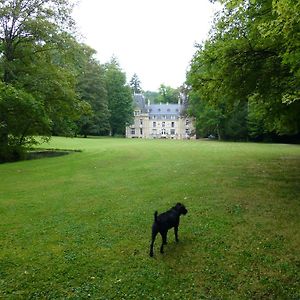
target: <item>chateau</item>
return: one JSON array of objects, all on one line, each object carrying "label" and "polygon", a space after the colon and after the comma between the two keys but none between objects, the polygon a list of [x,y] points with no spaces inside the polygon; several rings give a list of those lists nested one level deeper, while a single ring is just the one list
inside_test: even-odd
[{"label": "chateau", "polygon": [[195,129],[193,123],[194,120],[184,114],[186,108],[181,99],[179,100],[177,104],[152,104],[148,101],[146,102],[145,97],[141,94],[134,94],[134,123],[126,128],[126,138],[147,138],[152,139],[156,138],[179,139],[186,139],[195,138]]}]

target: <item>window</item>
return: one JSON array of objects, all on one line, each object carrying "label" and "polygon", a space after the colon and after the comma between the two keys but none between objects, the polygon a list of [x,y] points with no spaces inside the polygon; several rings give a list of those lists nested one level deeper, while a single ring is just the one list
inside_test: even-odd
[{"label": "window", "polygon": [[171,135],[175,135],[175,129],[171,129],[170,132]]},{"label": "window", "polygon": [[166,131],[164,127],[161,131],[161,134],[164,135],[166,134]]},{"label": "window", "polygon": [[156,122],[153,122],[153,127],[156,127]]},{"label": "window", "polygon": [[135,135],[135,129],[133,127],[131,130],[131,135]]},{"label": "window", "polygon": [[141,127],[140,129],[140,135],[144,134],[143,133],[143,129]]},{"label": "window", "polygon": [[144,120],[140,119],[140,125],[143,125],[143,121]]},{"label": "window", "polygon": [[175,122],[171,122],[171,127],[175,127]]},{"label": "window", "polygon": [[165,127],[165,122],[162,122],[162,127]]}]

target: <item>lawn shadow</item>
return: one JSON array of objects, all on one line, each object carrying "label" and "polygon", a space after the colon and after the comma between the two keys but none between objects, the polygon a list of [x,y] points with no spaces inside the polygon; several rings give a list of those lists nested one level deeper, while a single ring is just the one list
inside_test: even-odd
[{"label": "lawn shadow", "polygon": [[62,156],[70,154],[76,152],[83,152],[80,150],[71,150],[53,149],[44,149],[46,150],[31,151],[26,154],[26,160],[31,160],[35,159],[48,158]]},{"label": "lawn shadow", "polygon": [[162,238],[158,237],[155,243],[154,248],[154,259],[158,259],[167,262],[168,260],[172,261],[175,259],[180,259],[181,256],[183,258],[189,255],[189,251],[195,247],[196,247],[196,239],[190,236],[186,236],[186,237],[179,238],[179,242],[174,241],[174,237],[170,237],[168,241],[168,244],[164,246],[164,253],[162,254],[160,253],[161,239]]}]

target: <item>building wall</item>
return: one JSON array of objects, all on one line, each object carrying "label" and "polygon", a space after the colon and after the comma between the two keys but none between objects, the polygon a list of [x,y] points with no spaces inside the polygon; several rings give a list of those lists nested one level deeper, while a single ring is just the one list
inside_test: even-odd
[{"label": "building wall", "polygon": [[158,138],[179,139],[183,139],[196,138],[193,134],[195,129],[193,124],[194,120],[192,118],[178,117],[174,119],[164,119],[160,118],[153,119],[149,117],[149,114],[135,114],[134,120],[134,124],[126,128],[126,138]]},{"label": "building wall", "polygon": [[182,117],[181,113],[185,108],[180,99],[178,100],[178,104],[150,104],[149,100],[147,105],[146,100],[142,94],[135,94],[133,98],[135,107],[134,114],[134,123],[126,128],[126,137],[131,138],[157,138],[180,139],[184,139],[195,138],[194,131],[194,119],[187,117]]}]

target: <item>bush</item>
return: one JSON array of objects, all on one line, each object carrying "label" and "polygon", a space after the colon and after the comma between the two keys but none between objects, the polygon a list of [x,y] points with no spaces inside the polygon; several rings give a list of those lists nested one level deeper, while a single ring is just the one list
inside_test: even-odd
[{"label": "bush", "polygon": [[25,149],[23,147],[14,145],[15,146],[12,146],[0,147],[0,163],[8,162],[12,162],[21,160],[25,159],[26,155]]}]

